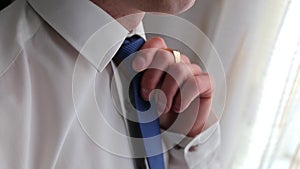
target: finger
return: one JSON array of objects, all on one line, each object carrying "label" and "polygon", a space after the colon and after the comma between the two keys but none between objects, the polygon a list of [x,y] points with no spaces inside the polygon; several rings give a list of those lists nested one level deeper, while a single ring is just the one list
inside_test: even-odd
[{"label": "finger", "polygon": [[190,77],[186,80],[182,86],[180,91],[176,94],[174,103],[172,107],[172,110],[179,113],[180,112],[184,111],[191,103],[195,98],[199,97],[202,99],[211,99],[212,97],[213,92],[214,88],[212,82],[212,81],[208,73],[202,73],[201,75]]},{"label": "finger", "polygon": [[189,127],[189,131],[187,135],[187,136],[191,137],[195,137],[196,136],[203,131],[205,124],[209,115],[211,109],[212,99],[206,98],[198,98],[197,100],[196,98],[184,112],[182,112],[182,116],[190,116],[189,120],[190,124],[188,127]]},{"label": "finger", "polygon": [[161,128],[162,128],[166,130],[175,132],[185,134],[190,137],[194,137],[200,133],[201,133],[204,127],[204,126],[209,114],[211,105],[211,99],[202,99],[198,98],[194,100],[193,100],[189,107],[183,112],[179,114],[172,111],[170,111],[161,115],[159,119]]},{"label": "finger", "polygon": [[190,64],[191,63],[189,59],[186,55],[181,54],[181,59],[183,63],[187,63]]},{"label": "finger", "polygon": [[192,73],[194,76],[198,76],[202,74],[203,72],[203,70],[196,64],[189,64],[189,68]]},{"label": "finger", "polygon": [[198,123],[197,118],[198,118],[199,110],[200,104],[199,106],[200,100],[200,98],[196,98],[191,104],[185,111],[181,113],[177,113],[173,111],[170,111],[161,115],[160,118],[160,124],[162,128],[166,130],[175,132],[180,133],[185,135],[190,133],[196,123]]},{"label": "finger", "polygon": [[164,74],[164,73],[172,62],[173,58],[172,59],[173,55],[169,52],[161,49],[156,51],[154,58],[148,68],[144,73],[141,82],[141,92],[143,99],[144,99],[148,101],[149,99],[150,92],[157,87],[161,80]]},{"label": "finger", "polygon": [[163,39],[159,37],[154,37],[145,42],[145,43],[138,53],[137,54],[135,58],[133,59],[132,66],[135,71],[140,72],[146,69],[152,62],[152,60],[157,50],[161,48],[166,48],[167,45]]},{"label": "finger", "polygon": [[[166,101],[165,107],[159,107],[163,104],[159,104],[158,105],[159,112],[163,112],[164,113],[170,111],[171,108],[173,103],[174,97],[176,94],[179,88],[183,83],[184,81],[190,77],[194,77],[194,74],[199,74],[201,73],[201,69],[193,64],[177,63],[178,64],[174,64],[170,65],[163,81],[161,87],[162,92],[164,93],[166,98],[167,103]],[[158,98],[157,102],[160,103],[162,99],[163,100],[166,100],[163,98]]]}]

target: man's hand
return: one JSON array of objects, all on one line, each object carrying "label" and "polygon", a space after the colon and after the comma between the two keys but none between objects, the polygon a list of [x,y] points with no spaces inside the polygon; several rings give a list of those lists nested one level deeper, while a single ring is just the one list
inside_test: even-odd
[{"label": "man's hand", "polygon": [[[158,37],[156,37],[147,41],[134,59],[132,65],[135,70],[139,72],[144,71],[141,83],[141,94],[144,100],[149,101],[152,96],[151,92],[155,89],[160,89],[165,94],[165,98],[160,94],[155,94],[155,99],[157,103],[158,110],[161,114],[160,119],[160,124],[163,129],[167,129],[172,126],[172,131],[186,134],[190,137],[193,137],[201,133],[211,109],[212,98],[213,94],[213,88],[212,81],[208,73],[203,72],[199,66],[191,63],[189,59],[185,55],[181,55],[181,63],[175,63],[173,54],[170,51],[166,50],[167,46],[163,39]],[[178,118],[179,113],[182,118]]]}]

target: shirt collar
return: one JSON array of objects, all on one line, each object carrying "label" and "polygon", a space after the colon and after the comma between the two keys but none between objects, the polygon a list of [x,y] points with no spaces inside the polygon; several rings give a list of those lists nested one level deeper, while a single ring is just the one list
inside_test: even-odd
[{"label": "shirt collar", "polygon": [[123,41],[129,33],[125,28],[108,14],[89,0],[27,0],[37,13],[78,51],[84,57],[100,72],[104,69],[118,49]]}]

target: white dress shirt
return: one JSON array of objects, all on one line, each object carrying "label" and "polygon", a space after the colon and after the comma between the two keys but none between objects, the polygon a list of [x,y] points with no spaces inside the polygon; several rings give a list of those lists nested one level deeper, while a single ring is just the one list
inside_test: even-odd
[{"label": "white dress shirt", "polygon": [[[71,169],[75,168],[90,169],[98,168],[109,169],[121,168],[128,169],[134,168],[134,162],[130,155],[132,150],[130,141],[114,133],[127,133],[125,120],[115,107],[115,102],[114,98],[118,98],[118,92],[112,92],[111,83],[116,67],[111,63],[111,59],[129,32],[101,9],[88,0],[18,0],[0,13],[0,135],[0,168],[7,169]],[[165,147],[174,147],[164,154],[167,168],[193,169],[198,168],[217,168],[216,156],[220,140],[219,122],[209,124],[207,129],[195,138],[187,138],[183,135],[165,131],[163,138]],[[134,33],[143,33],[142,24]],[[90,92],[95,93],[95,99],[90,97]],[[99,117],[99,110],[103,113]]]}]

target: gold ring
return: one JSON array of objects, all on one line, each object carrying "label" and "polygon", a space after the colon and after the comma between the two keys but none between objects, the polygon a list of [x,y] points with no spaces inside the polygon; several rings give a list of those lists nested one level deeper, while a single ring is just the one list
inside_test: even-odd
[{"label": "gold ring", "polygon": [[180,63],[181,61],[181,53],[178,51],[168,48],[164,49],[172,53],[173,54],[175,63]]}]

